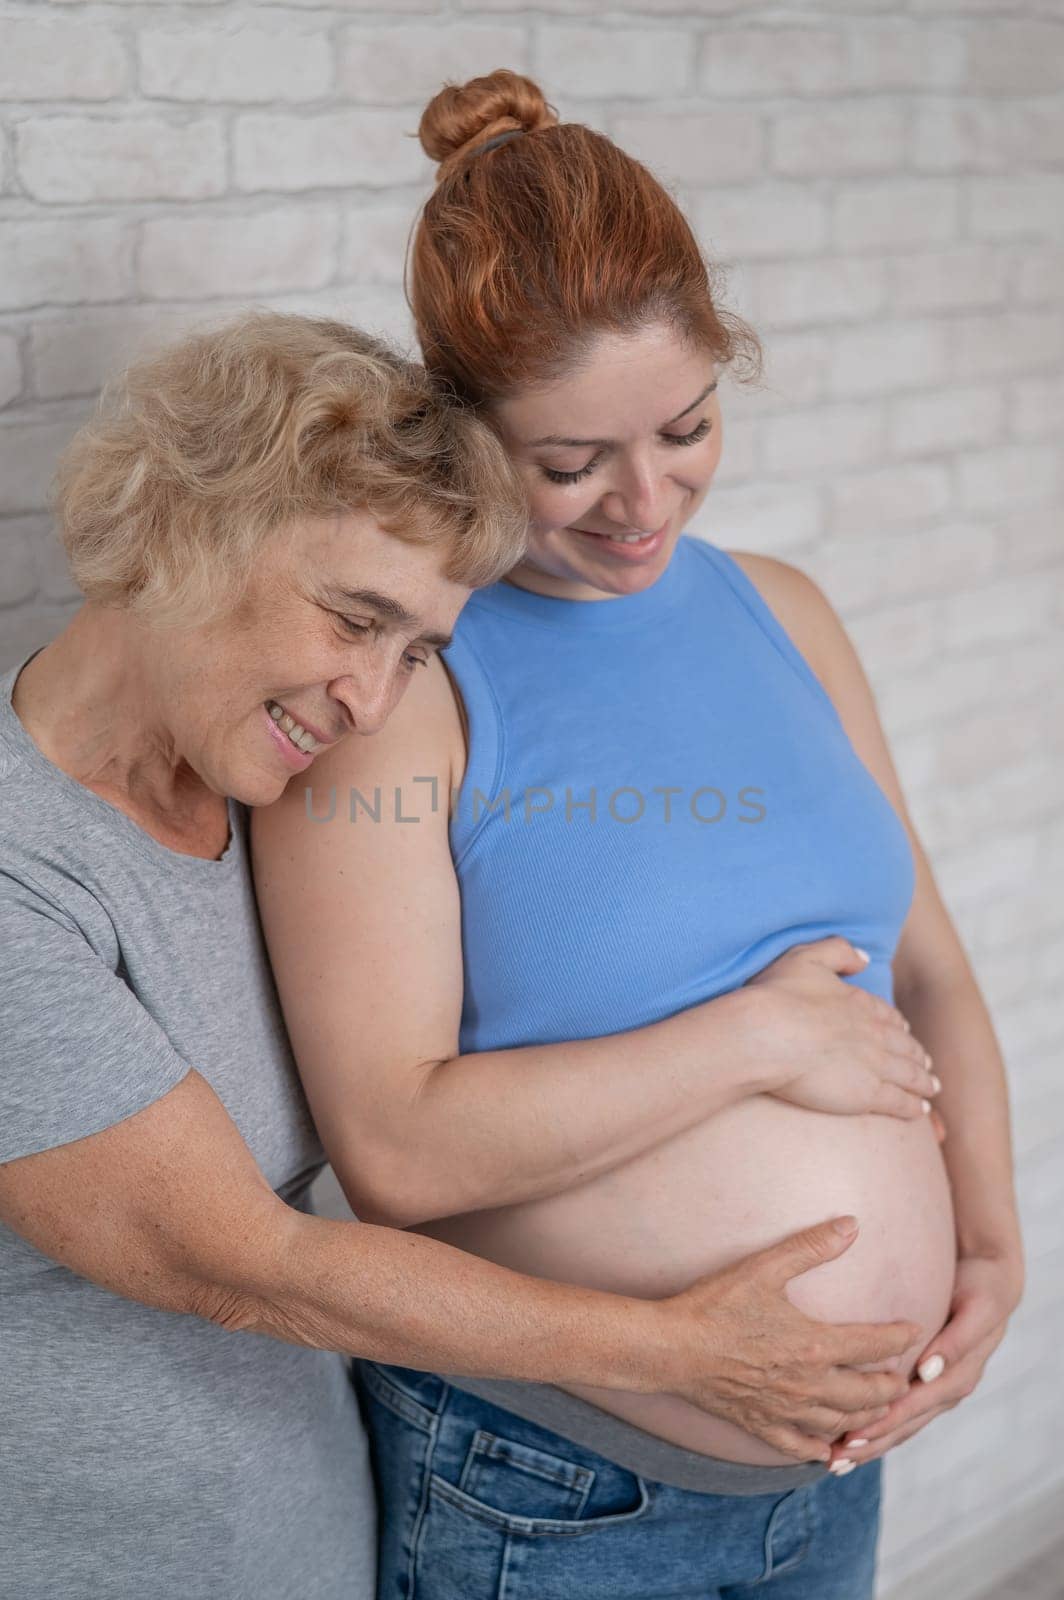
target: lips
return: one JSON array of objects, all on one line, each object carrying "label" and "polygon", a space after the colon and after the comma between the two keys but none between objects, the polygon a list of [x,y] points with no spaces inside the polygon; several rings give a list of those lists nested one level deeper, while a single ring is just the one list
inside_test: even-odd
[{"label": "lips", "polygon": [[605,557],[608,570],[615,573],[627,566],[645,573],[654,569],[666,549],[671,520],[657,530],[633,540],[627,540],[575,527],[570,528],[570,532],[582,537],[595,540],[598,546],[596,562]]},{"label": "lips", "polygon": [[298,715],[289,707],[279,700],[273,702],[278,705],[317,741],[323,747],[337,742],[342,735],[326,733],[305,719],[302,715]]},{"label": "lips", "polygon": [[658,537],[664,533],[668,526],[667,522],[655,530],[593,530],[575,526],[572,530],[590,536],[601,538],[608,542],[623,543],[645,542]]},{"label": "lips", "polygon": [[265,728],[274,746],[287,766],[294,771],[303,771],[313,762],[315,753],[305,751],[291,741],[263,705],[262,711]]}]

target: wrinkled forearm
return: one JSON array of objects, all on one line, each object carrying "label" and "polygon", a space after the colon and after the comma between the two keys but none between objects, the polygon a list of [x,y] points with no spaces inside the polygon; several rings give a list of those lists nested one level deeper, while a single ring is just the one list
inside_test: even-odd
[{"label": "wrinkled forearm", "polygon": [[436,1241],[386,1228],[310,1216],[287,1205],[271,1188],[211,1085],[194,1069],[170,1093],[116,1125],[77,1141],[0,1165],[0,1221],[53,1261],[111,1293],[163,1311],[199,1316],[233,1332],[262,1333],[290,1343],[471,1375],[592,1383],[644,1392],[694,1380],[706,1368],[705,1316],[671,1317],[663,1304],[529,1278]]},{"label": "wrinkled forearm", "polygon": [[659,1303],[535,1279],[466,1254],[437,1241],[387,1228],[289,1213],[245,1260],[238,1280],[230,1274],[203,1287],[195,1311],[234,1331],[259,1333],[303,1346],[464,1376],[506,1377],[535,1382],[582,1383],[641,1392],[667,1389],[683,1359],[676,1332]]}]

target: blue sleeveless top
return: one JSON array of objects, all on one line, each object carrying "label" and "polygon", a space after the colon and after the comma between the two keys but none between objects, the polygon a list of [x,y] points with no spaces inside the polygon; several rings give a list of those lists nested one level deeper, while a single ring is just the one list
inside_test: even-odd
[{"label": "blue sleeveless top", "polygon": [[872,961],[851,981],[892,1001],[892,958],[916,882],[908,837],[892,805],[855,752],[827,693],[737,562],[709,542],[684,537],[663,577],[643,593],[598,601],[561,600],[500,583],[471,596],[444,659],[465,701],[471,739],[466,778],[452,802],[451,845],[461,892],[465,985],[460,1048],[468,1052],[605,1035],[640,1027],[740,986],[792,945],[838,933],[868,950]]}]

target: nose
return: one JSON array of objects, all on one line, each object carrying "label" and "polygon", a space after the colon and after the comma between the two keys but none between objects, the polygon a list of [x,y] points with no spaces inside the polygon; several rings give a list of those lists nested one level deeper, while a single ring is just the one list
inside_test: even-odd
[{"label": "nose", "polygon": [[669,515],[669,491],[666,477],[650,460],[622,465],[617,482],[603,496],[601,504],[604,515],[626,531],[651,533],[661,527]]},{"label": "nose", "polygon": [[350,674],[329,683],[328,693],[345,708],[350,731],[366,735],[376,733],[383,727],[401,695],[403,685],[394,671],[380,669],[367,671],[358,675]]}]

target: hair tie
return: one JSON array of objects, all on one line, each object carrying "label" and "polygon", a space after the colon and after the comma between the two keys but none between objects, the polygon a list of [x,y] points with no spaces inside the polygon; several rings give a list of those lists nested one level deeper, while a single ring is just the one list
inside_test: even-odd
[{"label": "hair tie", "polygon": [[504,131],[477,148],[473,153],[474,158],[489,152],[508,141],[522,135],[526,130],[519,128]]}]

